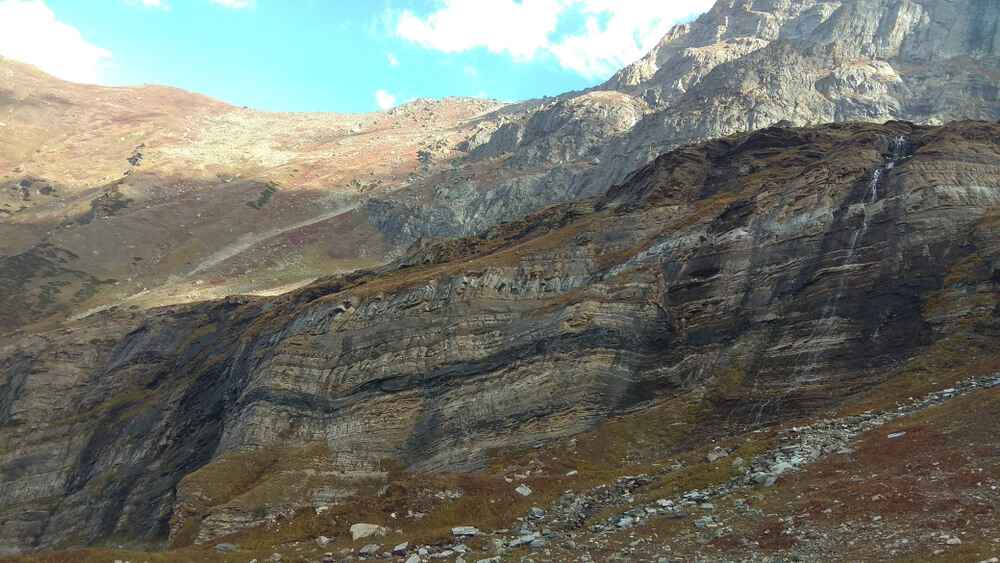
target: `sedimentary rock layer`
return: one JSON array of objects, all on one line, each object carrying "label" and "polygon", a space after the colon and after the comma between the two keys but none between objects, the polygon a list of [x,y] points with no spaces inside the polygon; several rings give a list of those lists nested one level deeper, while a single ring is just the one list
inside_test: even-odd
[{"label": "sedimentary rock layer", "polygon": [[[397,462],[413,471],[478,470],[501,451],[532,446],[582,432],[613,415],[702,388],[722,421],[737,425],[761,424],[783,414],[812,411],[893,376],[903,361],[957,333],[968,318],[993,331],[998,247],[996,209],[1000,196],[1000,125],[968,121],[934,128],[892,121],[884,125],[852,123],[799,129],[773,128],[677,149],[659,157],[602,196],[559,205],[464,239],[416,243],[405,257],[381,269],[334,277],[276,298],[237,298],[145,313],[112,313],[5,344],[0,355],[0,532],[4,553],[88,544],[111,535],[158,541],[177,535],[203,540],[254,520],[226,498],[214,498],[187,476],[234,458],[250,474],[281,462],[247,455],[276,448],[307,452],[316,475],[338,475],[319,484],[299,479],[301,487],[273,501],[288,506],[330,503]],[[941,291],[967,296],[951,302]]]}]

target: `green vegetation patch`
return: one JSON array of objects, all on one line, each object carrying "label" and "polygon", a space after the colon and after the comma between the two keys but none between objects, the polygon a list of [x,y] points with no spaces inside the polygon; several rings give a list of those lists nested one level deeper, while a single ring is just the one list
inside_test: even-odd
[{"label": "green vegetation patch", "polygon": [[22,253],[7,257],[0,257],[0,327],[12,329],[56,315],[69,309],[70,305],[78,305],[86,302],[117,281],[113,279],[100,280],[87,272],[68,267],[79,258],[76,254],[48,243],[42,243],[31,248]]},{"label": "green vegetation patch", "polygon": [[252,208],[259,210],[266,205],[277,191],[280,184],[272,179],[267,184],[256,200],[247,202],[247,205]]}]

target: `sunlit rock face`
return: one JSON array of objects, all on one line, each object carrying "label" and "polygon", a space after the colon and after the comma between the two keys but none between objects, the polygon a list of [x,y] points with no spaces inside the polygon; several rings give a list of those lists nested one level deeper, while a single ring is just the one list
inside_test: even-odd
[{"label": "sunlit rock face", "polygon": [[932,125],[958,119],[997,119],[1000,115],[1000,89],[995,78],[1000,67],[1000,7],[988,0],[862,0],[832,1],[722,0],[698,20],[675,27],[643,59],[625,68],[595,90],[509,106],[495,112],[459,149],[470,151],[473,159],[504,159],[500,180],[463,177],[459,191],[426,202],[379,196],[364,208],[368,217],[387,237],[411,240],[420,236],[453,236],[474,233],[500,220],[510,220],[548,204],[600,193],[660,153],[684,143],[780,124],[803,125],[842,121],[884,121],[897,118]]}]

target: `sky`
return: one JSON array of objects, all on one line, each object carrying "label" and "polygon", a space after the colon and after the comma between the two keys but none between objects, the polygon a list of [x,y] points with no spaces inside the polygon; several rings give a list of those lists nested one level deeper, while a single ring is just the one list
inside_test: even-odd
[{"label": "sky", "polygon": [[474,96],[509,101],[552,96],[593,86],[606,80],[619,68],[644,56],[674,24],[688,21],[712,7],[712,0],[0,0],[0,55],[32,64],[61,79],[112,86],[158,83],[212,96],[234,105],[269,111],[367,112],[390,108],[419,97]]}]

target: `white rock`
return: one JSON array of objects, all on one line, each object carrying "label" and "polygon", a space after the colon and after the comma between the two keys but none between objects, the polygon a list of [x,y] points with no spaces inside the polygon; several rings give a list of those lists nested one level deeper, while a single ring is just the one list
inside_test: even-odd
[{"label": "white rock", "polygon": [[514,490],[518,493],[526,497],[532,494],[532,490],[527,486],[525,484],[521,484]]},{"label": "white rock", "polygon": [[380,537],[385,536],[388,530],[384,527],[375,524],[359,523],[351,526],[350,531],[353,541],[369,537]]},{"label": "white rock", "polygon": [[962,543],[961,539],[957,537],[951,537],[953,538],[949,538],[946,542],[947,545],[954,546],[961,545]]}]

